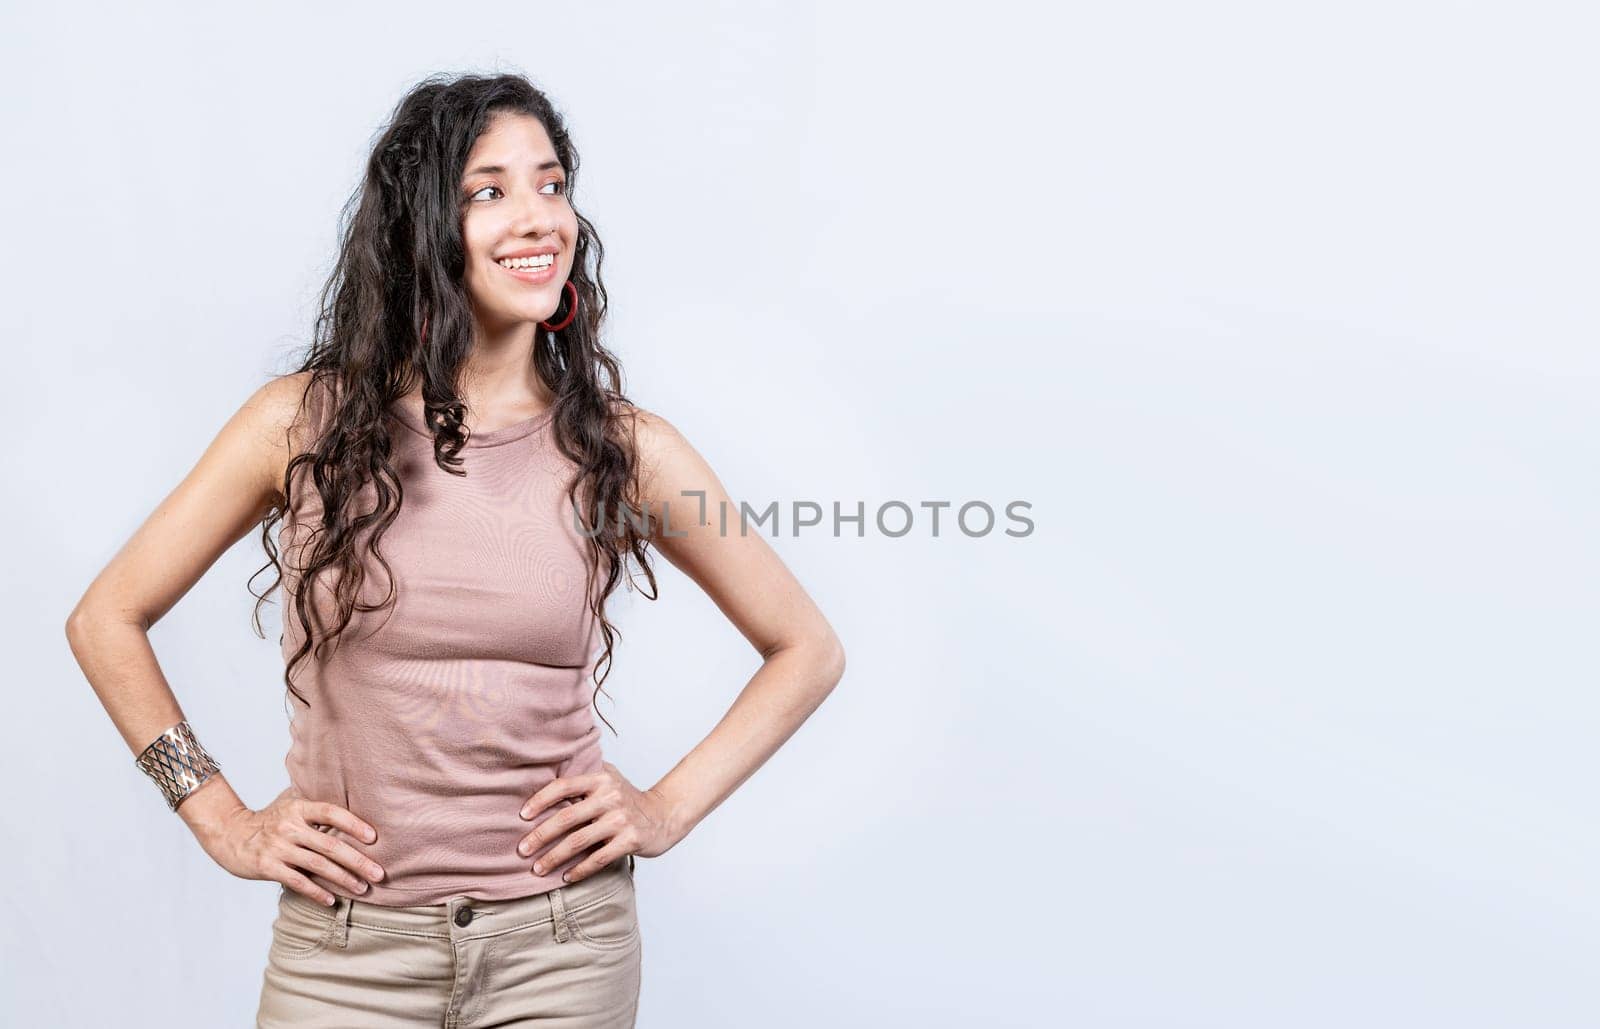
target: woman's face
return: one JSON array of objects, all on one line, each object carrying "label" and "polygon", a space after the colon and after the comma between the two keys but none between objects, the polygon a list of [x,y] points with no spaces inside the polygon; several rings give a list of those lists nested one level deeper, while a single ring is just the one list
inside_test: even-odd
[{"label": "woman's face", "polygon": [[[502,112],[495,115],[469,152],[461,185],[465,211],[462,231],[466,253],[466,287],[479,322],[489,330],[501,330],[515,323],[549,320],[559,308],[571,270],[578,229],[577,217],[566,196],[566,178],[544,126],[534,117]],[[507,260],[526,255],[535,256],[511,262]]]}]

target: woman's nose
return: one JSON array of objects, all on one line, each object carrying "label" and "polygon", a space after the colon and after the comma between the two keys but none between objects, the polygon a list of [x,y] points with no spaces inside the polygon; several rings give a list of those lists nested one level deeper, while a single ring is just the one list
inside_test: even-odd
[{"label": "woman's nose", "polygon": [[512,228],[517,234],[538,237],[545,235],[555,227],[553,221],[537,200],[522,205],[517,211]]}]

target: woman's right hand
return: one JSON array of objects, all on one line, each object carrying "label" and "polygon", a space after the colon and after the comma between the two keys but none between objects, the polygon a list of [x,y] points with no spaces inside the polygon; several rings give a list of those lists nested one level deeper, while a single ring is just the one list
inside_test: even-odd
[{"label": "woman's right hand", "polygon": [[335,896],[312,881],[305,873],[312,871],[327,881],[343,885],[352,895],[366,892],[371,881],[380,881],[384,873],[379,865],[347,843],[317,829],[317,824],[339,828],[353,838],[369,843],[376,841],[376,830],[344,808],[329,803],[305,799],[291,786],[259,812],[242,806],[201,843],[209,855],[226,870],[240,878],[275,881],[325,906],[331,906]]}]

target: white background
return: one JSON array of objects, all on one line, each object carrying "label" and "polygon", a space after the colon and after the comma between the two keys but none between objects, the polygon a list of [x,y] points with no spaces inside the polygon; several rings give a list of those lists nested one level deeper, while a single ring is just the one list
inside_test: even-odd
[{"label": "white background", "polygon": [[[212,863],[142,774],[69,654],[62,623],[87,584],[265,377],[291,368],[334,251],[336,218],[383,120],[409,85],[433,71],[524,71],[566,112],[583,160],[575,201],[599,227],[629,394],[682,429],[739,498],[764,502],[1031,502],[1030,537],[865,533],[810,530],[773,541],[845,639],[850,667],[836,692],[778,755],[670,854],[638,864],[645,967],[640,1026],[1528,1027],[1598,1025],[1595,752],[1597,257],[1594,17],[1579,4],[1390,2],[1349,4],[363,4],[7,6],[0,29],[7,437],[0,518],[7,641],[0,986],[10,1024],[245,1026],[255,1010],[278,887],[233,878]],[[232,549],[151,634],[187,716],[247,804],[263,805],[288,783],[277,605],[254,637],[246,581],[266,559],[254,536]],[[718,720],[759,659],[693,584],[658,557],[661,600],[616,595],[623,640],[603,700],[606,755],[641,787],[652,784]]]}]

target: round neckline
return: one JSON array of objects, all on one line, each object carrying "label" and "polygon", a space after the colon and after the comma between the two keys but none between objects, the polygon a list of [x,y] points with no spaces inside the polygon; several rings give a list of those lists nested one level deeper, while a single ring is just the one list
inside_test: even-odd
[{"label": "round neckline", "polygon": [[[469,448],[497,446],[524,438],[541,428],[553,419],[554,409],[553,405],[541,413],[487,432],[469,431],[464,447]],[[400,401],[395,401],[390,410],[406,428],[431,441],[434,435],[423,422],[419,414],[413,412]]]}]

